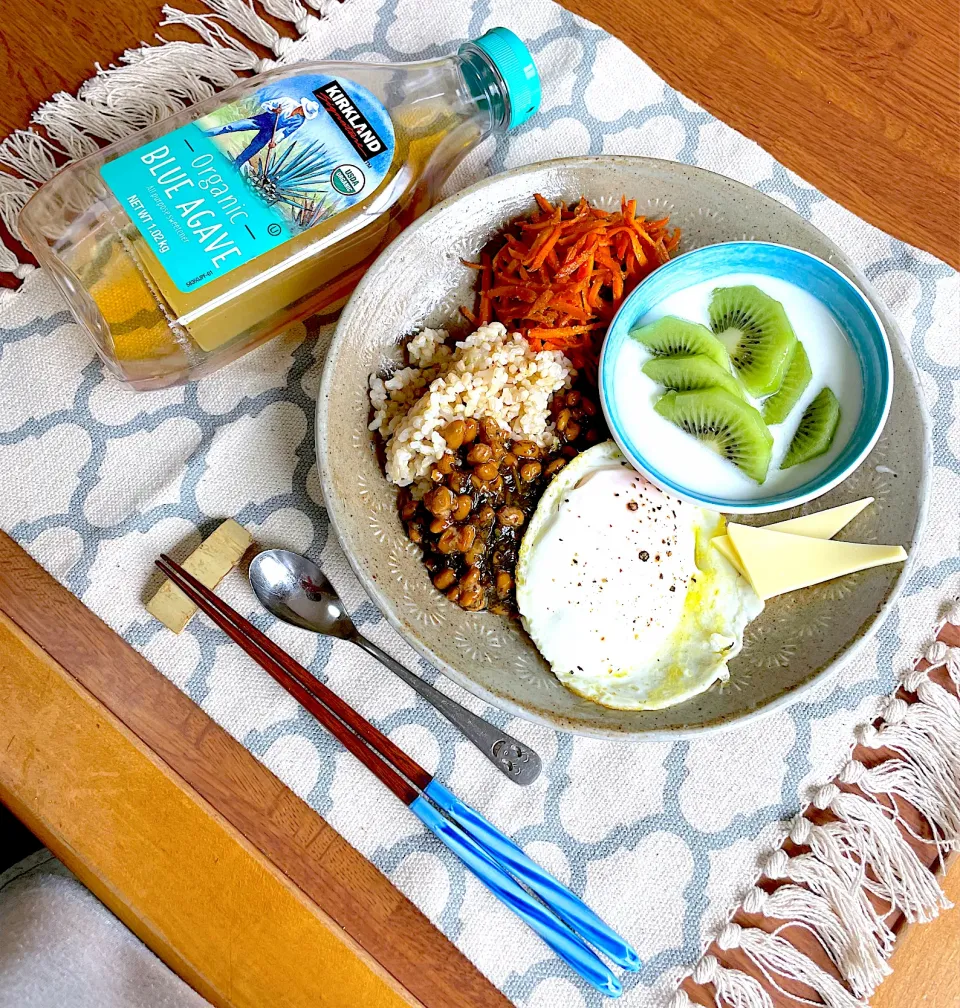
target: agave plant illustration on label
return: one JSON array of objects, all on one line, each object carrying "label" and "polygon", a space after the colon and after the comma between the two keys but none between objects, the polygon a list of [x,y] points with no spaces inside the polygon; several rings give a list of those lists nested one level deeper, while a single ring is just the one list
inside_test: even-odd
[{"label": "agave plant illustration on label", "polygon": [[268,205],[277,205],[298,228],[305,229],[333,215],[339,207],[341,200],[330,192],[329,185],[330,174],[336,164],[323,143],[291,140],[277,153],[278,148],[271,147],[247,163],[243,168],[245,180]]}]

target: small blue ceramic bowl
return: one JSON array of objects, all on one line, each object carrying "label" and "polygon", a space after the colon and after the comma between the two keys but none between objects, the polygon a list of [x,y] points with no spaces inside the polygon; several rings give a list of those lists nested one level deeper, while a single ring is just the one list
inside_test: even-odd
[{"label": "small blue ceramic bowl", "polygon": [[[662,488],[705,508],[722,512],[759,513],[784,510],[823,495],[850,475],[873,449],[886,421],[892,399],[892,361],[890,348],[880,319],[865,295],[845,275],[820,258],[791,247],[766,242],[740,241],[697,248],[659,267],[627,297],[609,327],[600,362],[599,383],[601,402],[609,429],[624,454],[637,469]],[[745,499],[714,497],[684,485],[681,473],[662,471],[645,460],[643,430],[625,428],[614,392],[614,376],[623,346],[640,320],[669,296],[696,284],[735,273],[754,273],[781,279],[805,290],[827,307],[847,337],[858,360],[863,392],[860,415],[845,445],[825,468],[800,485],[779,494],[765,494],[762,484],[757,486],[756,495]]]}]

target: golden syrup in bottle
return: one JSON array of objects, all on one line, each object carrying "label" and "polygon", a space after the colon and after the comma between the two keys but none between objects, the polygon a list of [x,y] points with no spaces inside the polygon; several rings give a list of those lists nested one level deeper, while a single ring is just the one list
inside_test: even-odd
[{"label": "golden syrup in bottle", "polygon": [[65,168],[34,194],[18,221],[25,243],[54,279],[111,372],[136,389],[176,385],[207,374],[310,315],[335,313],[379,252],[435,200],[440,186],[465,153],[491,132],[508,130],[529,118],[539,106],[540,88],[535,64],[520,38],[498,27],[446,58],[406,64],[327,62],[297,64],[263,73]]}]

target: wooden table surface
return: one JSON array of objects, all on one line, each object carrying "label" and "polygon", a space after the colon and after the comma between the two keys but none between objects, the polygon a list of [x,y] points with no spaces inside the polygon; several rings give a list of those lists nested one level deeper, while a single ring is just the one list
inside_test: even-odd
[{"label": "wooden table surface", "polygon": [[[0,796],[146,941],[217,1006],[288,1004],[505,1008],[506,1002],[415,908],[294,795],[145,662],[47,577],[10,540],[0,540]],[[675,87],[753,139],[797,173],[867,221],[960,266],[960,3],[946,0],[566,0],[566,6],[619,36]],[[57,90],[74,91],[93,69],[154,34],[160,19],[161,0],[46,0],[41,14],[33,0],[6,0],[0,20],[0,71],[5,81],[0,133],[26,125],[33,107]],[[873,1008],[956,1008],[960,1003],[960,913],[905,932],[894,958],[895,972],[873,998]],[[267,928],[250,916],[251,893],[271,923]],[[955,899],[960,898],[959,865],[947,881]],[[191,37],[174,27],[163,31],[167,38]]]},{"label": "wooden table surface", "polygon": [[[786,166],[861,217],[956,266],[960,265],[960,0],[607,0],[565,0],[565,6],[621,38],[676,88],[766,148]],[[162,0],[44,0],[42,17],[34,0],[5,0],[0,25],[0,77],[5,83],[0,111],[0,134],[25,125],[37,104],[58,90],[75,91],[97,61],[106,66],[126,48],[153,37],[161,18]],[[165,38],[196,38],[175,26],[162,29]],[[186,0],[174,6],[200,10],[197,0]],[[288,23],[275,22],[282,33],[291,34]]]}]

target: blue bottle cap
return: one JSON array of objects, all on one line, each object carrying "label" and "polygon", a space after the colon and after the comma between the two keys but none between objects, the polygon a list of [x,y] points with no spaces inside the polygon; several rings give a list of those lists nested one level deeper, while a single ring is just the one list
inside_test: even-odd
[{"label": "blue bottle cap", "polygon": [[468,44],[480,49],[489,59],[501,77],[506,89],[510,112],[507,128],[514,128],[529,119],[539,108],[541,97],[540,77],[532,56],[524,43],[515,33],[504,27],[495,27]]}]

